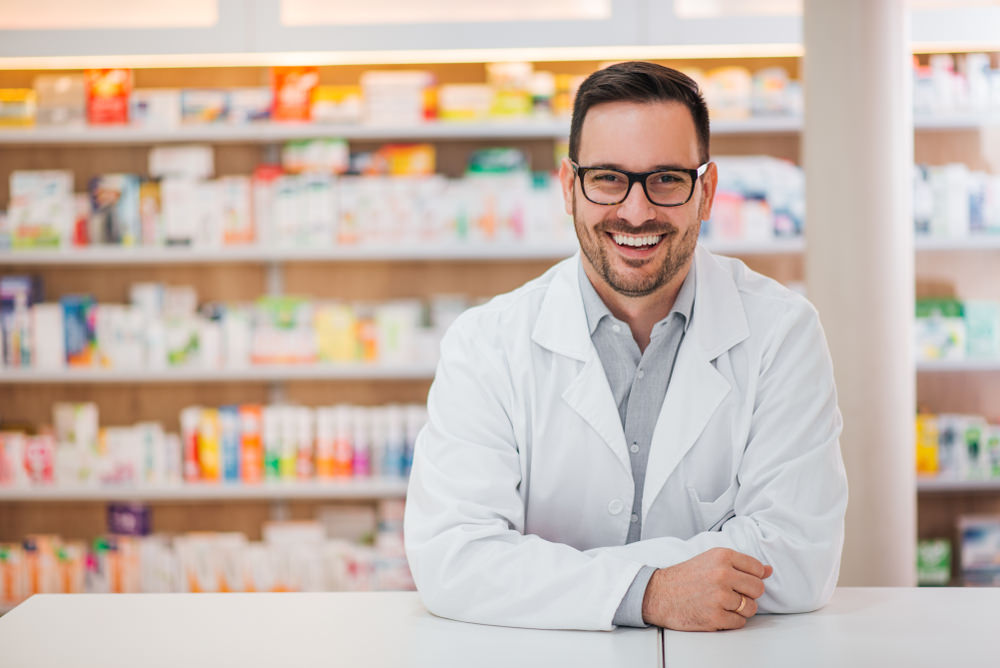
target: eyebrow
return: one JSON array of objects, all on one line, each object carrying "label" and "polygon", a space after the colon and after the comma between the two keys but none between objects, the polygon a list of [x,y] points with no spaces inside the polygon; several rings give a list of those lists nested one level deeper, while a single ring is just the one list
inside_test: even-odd
[{"label": "eyebrow", "polygon": [[[680,170],[687,171],[691,168],[673,164],[662,164],[653,166],[652,168],[638,173],[647,172],[645,171],[653,172],[675,170]],[[626,169],[620,165],[615,163],[598,163],[590,165],[580,165],[582,166],[592,168],[611,169],[619,171],[632,171]]]}]

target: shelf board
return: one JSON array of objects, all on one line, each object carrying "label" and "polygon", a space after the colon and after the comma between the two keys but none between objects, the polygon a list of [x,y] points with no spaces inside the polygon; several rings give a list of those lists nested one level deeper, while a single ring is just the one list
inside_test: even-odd
[{"label": "shelf board", "polygon": [[974,251],[991,250],[1000,250],[1000,235],[984,235],[950,238],[937,238],[922,236],[917,236],[915,240],[915,247],[918,252]]},{"label": "shelf board", "polygon": [[332,481],[274,482],[251,485],[239,483],[191,483],[176,485],[125,486],[43,486],[0,488],[0,501],[11,502],[60,501],[214,501],[319,499],[323,500],[354,499],[404,498],[408,481],[395,478],[371,478]]},{"label": "shelf board", "polygon": [[918,492],[940,493],[953,492],[1000,492],[1000,479],[972,480],[960,480],[917,476],[917,488]]},{"label": "shelf board", "polygon": [[953,360],[921,360],[916,363],[917,371],[921,373],[948,372],[961,372],[978,371],[983,372],[1000,371],[1000,358],[996,359],[975,359]]},{"label": "shelf board", "polygon": [[[215,248],[141,247],[102,246],[75,248],[0,251],[0,264],[53,266],[120,265],[152,264],[156,265],[185,264],[310,262],[389,261],[451,261],[474,260],[498,261],[535,260],[557,260],[570,256],[578,250],[576,238],[543,243],[525,242],[457,242],[421,245],[380,245],[370,244],[324,248],[269,248],[258,246]],[[800,237],[753,242],[733,241],[707,241],[703,244],[714,252],[733,255],[788,254],[801,253],[805,243]]]},{"label": "shelf board", "polygon": [[706,248],[716,254],[741,256],[750,255],[791,255],[803,253],[805,249],[805,240],[801,237],[791,237],[757,241],[723,240],[715,240],[709,239],[701,242]]},{"label": "shelf board", "polygon": [[42,370],[9,368],[0,370],[0,384],[59,383],[168,383],[195,382],[264,382],[330,380],[429,380],[433,378],[436,365],[427,363],[408,365],[350,364],[329,364],[261,365],[237,369],[197,369],[129,370],[91,368],[73,368],[57,370]]},{"label": "shelf board", "polygon": [[[566,139],[569,134],[569,119],[549,118],[478,122],[437,121],[411,125],[329,124],[317,123],[283,123],[182,125],[175,128],[148,128],[129,126],[112,126],[0,128],[0,144],[15,145],[55,144],[59,145],[152,144],[194,142],[229,143],[272,143],[300,139],[335,137],[350,140],[374,141],[398,139],[426,140],[507,139]],[[743,119],[721,119],[712,121],[712,133],[718,135],[785,133],[796,133],[802,131],[803,117],[795,115],[754,116]],[[954,112],[945,114],[915,116],[914,125],[917,130],[975,129],[998,124],[995,112]]]},{"label": "shelf board", "polygon": [[931,115],[923,114],[914,115],[914,125],[916,130],[930,130],[980,129],[993,126],[1000,127],[1000,113],[996,110],[980,112],[950,112]]},{"label": "shelf board", "polygon": [[569,121],[560,119],[532,119],[503,122],[431,122],[419,124],[386,126],[358,124],[288,123],[269,122],[254,124],[183,125],[175,128],[148,128],[129,126],[94,126],[70,128],[48,127],[17,128],[0,130],[0,144],[54,144],[87,145],[116,144],[150,144],[196,142],[227,143],[270,143],[301,139],[332,137],[354,140],[378,140],[401,139],[427,140],[496,139],[548,139],[569,137]]},{"label": "shelf board", "polygon": [[0,262],[15,265],[95,265],[261,263],[296,261],[383,261],[424,260],[494,260],[557,259],[569,256],[577,250],[576,239],[543,243],[515,242],[456,242],[437,244],[384,245],[368,244],[322,248],[287,248],[252,245],[214,248],[100,246],[76,248],[8,250],[0,251]]}]

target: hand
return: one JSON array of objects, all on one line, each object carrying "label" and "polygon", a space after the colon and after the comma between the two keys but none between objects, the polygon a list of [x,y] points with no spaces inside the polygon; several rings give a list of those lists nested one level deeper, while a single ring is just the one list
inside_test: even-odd
[{"label": "hand", "polygon": [[773,568],[748,555],[727,548],[714,548],[674,566],[656,570],[647,586],[642,605],[642,615],[646,623],[676,630],[693,631],[709,631],[742,628],[757,611],[757,600],[765,591],[763,580],[772,574]]}]

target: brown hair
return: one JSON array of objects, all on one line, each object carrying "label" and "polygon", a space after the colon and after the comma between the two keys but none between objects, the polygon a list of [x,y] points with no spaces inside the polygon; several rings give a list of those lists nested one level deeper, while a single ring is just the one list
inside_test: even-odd
[{"label": "brown hair", "polygon": [[591,107],[601,103],[622,101],[629,102],[647,102],[676,101],[685,105],[691,113],[696,129],[701,162],[708,162],[710,133],[708,110],[697,83],[686,75],[676,70],[652,63],[639,61],[631,61],[612,65],[595,72],[586,78],[580,86],[575,99],[572,117],[569,144],[569,157],[577,162],[580,145],[580,136],[584,118]]}]

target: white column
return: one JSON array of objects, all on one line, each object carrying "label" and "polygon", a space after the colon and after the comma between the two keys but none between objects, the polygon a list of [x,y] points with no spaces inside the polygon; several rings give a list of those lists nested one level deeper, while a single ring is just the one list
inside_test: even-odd
[{"label": "white column", "polygon": [[850,488],[840,585],[915,586],[916,503],[914,449],[915,367],[913,359],[914,265],[912,206],[913,133],[909,25],[906,0],[805,0],[803,13],[805,124],[802,138],[807,200],[806,278],[808,294],[819,311],[830,344],[844,424],[841,442]]}]

